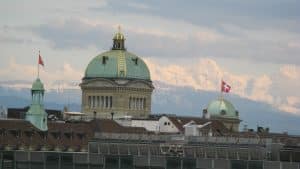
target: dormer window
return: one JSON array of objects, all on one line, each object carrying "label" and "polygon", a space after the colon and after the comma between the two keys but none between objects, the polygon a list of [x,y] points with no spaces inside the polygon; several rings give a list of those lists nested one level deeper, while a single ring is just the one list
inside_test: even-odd
[{"label": "dormer window", "polygon": [[221,115],[225,115],[226,114],[226,110],[221,110],[220,114],[221,112]]},{"label": "dormer window", "polygon": [[133,58],[132,61],[136,64],[134,65],[138,65],[138,58]]},{"label": "dormer window", "polygon": [[106,63],[108,59],[108,57],[107,56],[103,56],[102,59],[102,64],[106,64]]}]

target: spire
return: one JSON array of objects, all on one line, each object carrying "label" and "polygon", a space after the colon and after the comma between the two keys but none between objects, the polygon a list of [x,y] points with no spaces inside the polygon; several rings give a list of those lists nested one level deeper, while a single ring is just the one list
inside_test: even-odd
[{"label": "spire", "polygon": [[125,38],[121,31],[121,27],[119,24],[118,28],[118,32],[114,35],[113,41],[113,45],[112,50],[126,50],[125,47]]}]

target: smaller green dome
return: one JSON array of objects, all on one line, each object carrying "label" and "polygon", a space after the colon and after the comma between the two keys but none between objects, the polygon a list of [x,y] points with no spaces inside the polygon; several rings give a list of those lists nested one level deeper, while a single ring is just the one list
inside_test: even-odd
[{"label": "smaller green dome", "polygon": [[44,86],[40,79],[38,78],[37,78],[32,85],[32,90],[38,91],[36,90],[44,91]]},{"label": "smaller green dome", "polygon": [[215,100],[210,103],[209,104],[207,108],[207,112],[209,113],[211,117],[231,118],[239,119],[238,110],[237,112],[233,105],[233,104],[228,101],[224,99],[217,99],[219,100]]}]

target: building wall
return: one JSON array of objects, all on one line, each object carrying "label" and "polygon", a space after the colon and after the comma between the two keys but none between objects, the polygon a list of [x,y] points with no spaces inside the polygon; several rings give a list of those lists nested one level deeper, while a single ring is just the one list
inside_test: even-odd
[{"label": "building wall", "polygon": [[237,120],[233,119],[232,120],[230,119],[220,119],[223,124],[224,124],[227,129],[237,132],[239,131],[240,120],[236,119]]},{"label": "building wall", "polygon": [[16,151],[14,152],[0,152],[1,168],[26,168],[30,169],[39,168],[68,168],[72,169],[83,168],[83,169],[90,168],[103,168],[107,169],[116,168],[160,168],[164,169],[169,168],[179,168],[200,169],[198,168],[207,169],[247,169],[299,169],[299,162],[284,162],[276,161],[254,160],[250,160],[218,158],[204,158],[198,157],[188,158],[179,156],[164,156],[155,154],[150,156],[142,154],[140,155],[135,154],[133,155],[104,154],[92,153],[91,154],[85,153],[72,153],[50,152],[30,152]]},{"label": "building wall", "polygon": [[131,116],[135,118],[147,118],[151,111],[151,95],[153,90],[152,83],[147,81],[133,81],[125,80],[121,82],[120,81],[104,79],[100,78],[101,79],[86,80],[85,79],[81,85],[82,91],[82,112],[86,114],[90,118],[110,118],[112,117],[111,113],[113,113],[115,118],[127,116]]},{"label": "building wall", "polygon": [[7,118],[7,108],[3,107],[5,106],[0,106],[0,118]]},{"label": "building wall", "polygon": [[159,131],[159,127],[158,122],[157,120],[132,120],[132,125],[130,126],[135,127],[144,127],[146,130],[151,131],[157,132]]},{"label": "building wall", "polygon": [[174,133],[178,133],[179,131],[175,125],[170,121],[168,117],[164,116],[162,116],[159,120],[158,122],[159,126],[159,131],[161,132]]},{"label": "building wall", "polygon": [[142,127],[149,131],[158,132],[159,130],[158,120],[154,120],[140,119],[129,119],[124,118],[120,119],[115,119],[115,121],[119,124],[123,126],[130,127]]}]

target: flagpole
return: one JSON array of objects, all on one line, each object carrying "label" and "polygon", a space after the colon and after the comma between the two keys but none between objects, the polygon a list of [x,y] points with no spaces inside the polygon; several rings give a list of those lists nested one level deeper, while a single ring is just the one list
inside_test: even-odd
[{"label": "flagpole", "polygon": [[[40,66],[39,65],[40,65],[38,60],[38,77],[39,79],[39,70]],[[39,52],[39,58],[40,56],[40,50]]]},{"label": "flagpole", "polygon": [[220,110],[221,109],[221,105],[223,101],[223,91],[222,90],[223,86],[222,82],[223,80],[221,77],[220,91],[221,92],[220,96],[219,109]]},{"label": "flagpole", "polygon": [[223,83],[222,85],[223,79],[222,77],[221,79],[221,83],[220,88],[221,86],[220,90],[221,88],[220,92],[221,92],[220,96],[220,100],[223,101],[223,89],[222,91],[223,87]]}]

